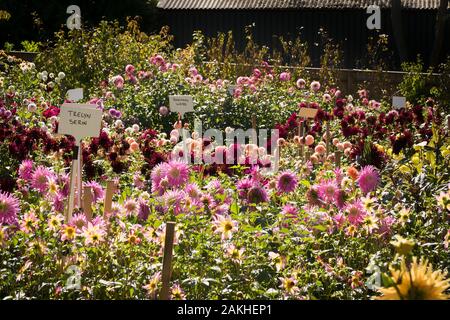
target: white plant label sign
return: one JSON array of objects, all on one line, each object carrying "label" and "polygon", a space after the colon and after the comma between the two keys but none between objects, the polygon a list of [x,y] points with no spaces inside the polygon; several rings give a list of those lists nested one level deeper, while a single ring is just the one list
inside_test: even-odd
[{"label": "white plant label sign", "polygon": [[76,102],[82,99],[83,99],[83,88],[77,88],[75,89],[71,89],[67,91],[67,96],[69,101],[70,100]]},{"label": "white plant label sign", "polygon": [[192,112],[194,111],[193,103],[193,99],[192,96],[188,95],[170,95],[169,98],[170,111],[180,113],[182,117],[183,117],[185,113]]},{"label": "white plant label sign", "polygon": [[406,106],[406,98],[404,97],[397,96],[393,96],[392,100],[392,104],[395,109],[399,109],[407,107]]},{"label": "white plant label sign", "polygon": [[96,108],[96,106],[91,104],[86,104],[66,103],[61,106],[61,111],[59,117],[58,133],[61,134],[70,135],[74,136],[77,146],[83,138],[90,137],[96,137],[100,136],[102,116],[102,110]]},{"label": "white plant label sign", "polygon": [[304,118],[315,118],[318,112],[318,109],[310,108],[301,108],[299,111],[298,116]]}]

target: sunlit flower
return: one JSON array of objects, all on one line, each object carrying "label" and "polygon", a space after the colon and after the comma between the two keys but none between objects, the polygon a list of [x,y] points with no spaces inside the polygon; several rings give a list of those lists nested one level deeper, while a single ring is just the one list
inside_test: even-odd
[{"label": "sunlit flower", "polygon": [[450,211],[450,192],[442,192],[436,197],[439,207],[441,207],[443,209]]},{"label": "sunlit flower", "polygon": [[362,204],[360,200],[356,200],[352,202],[347,204],[344,208],[344,212],[346,213],[348,221],[353,225],[357,225],[362,222],[364,217],[366,213],[363,209],[363,208]]},{"label": "sunlit flower", "polygon": [[378,228],[378,219],[374,216],[369,214],[364,216],[362,221],[362,225],[363,227],[366,231],[369,234],[373,233],[374,230]]},{"label": "sunlit flower", "polygon": [[399,211],[398,216],[398,220],[400,223],[400,224],[404,225],[408,222],[409,222],[410,213],[410,209],[408,208],[403,208]]},{"label": "sunlit flower", "polygon": [[348,167],[347,171],[347,175],[354,181],[357,180],[359,173],[357,169],[355,167],[351,166],[352,167]]},{"label": "sunlit flower", "polygon": [[360,171],[359,176],[357,181],[360,187],[364,194],[366,194],[376,189],[379,183],[380,178],[377,169],[374,167],[369,165],[367,166],[366,166]]},{"label": "sunlit flower", "polygon": [[25,180],[28,181],[32,178],[33,166],[33,161],[31,160],[24,160],[20,165],[18,171],[19,176],[20,178]]},{"label": "sunlit flower", "polygon": [[48,190],[48,185],[50,177],[51,178],[53,178],[54,174],[47,168],[43,166],[38,166],[33,172],[31,178],[31,187],[36,190],[40,192],[41,194],[45,194]]},{"label": "sunlit flower", "polygon": [[243,262],[244,256],[243,254],[245,250],[244,248],[240,248],[240,249],[237,248],[232,244],[226,248],[226,253],[234,263],[240,264]]},{"label": "sunlit flower", "polygon": [[226,215],[215,215],[213,223],[215,227],[214,233],[220,233],[221,235],[222,240],[232,239],[231,238],[234,231],[235,233],[238,229],[237,225],[238,227],[237,221],[233,220],[230,216]]},{"label": "sunlit flower", "polygon": [[280,288],[284,289],[288,294],[293,295],[297,293],[298,293],[299,289],[297,285],[297,280],[292,277],[286,278],[288,277],[280,277],[279,279],[281,282]]},{"label": "sunlit flower", "polygon": [[22,219],[19,224],[20,226],[20,230],[26,233],[29,233],[35,229],[38,225],[39,220],[38,219],[34,211],[30,211],[25,213],[23,218]]},{"label": "sunlit flower", "polygon": [[377,199],[374,197],[362,197],[361,200],[363,207],[366,212],[370,213],[374,212],[376,204]]},{"label": "sunlit flower", "polygon": [[397,252],[401,255],[407,255],[413,248],[415,244],[416,243],[412,240],[404,238],[403,237],[399,235],[395,235],[393,238],[394,240],[390,242],[395,248]]},{"label": "sunlit flower", "polygon": [[279,272],[286,266],[286,258],[277,253],[273,252],[269,252],[268,254],[269,258],[275,266],[276,269],[278,273]]},{"label": "sunlit flower", "polygon": [[66,240],[70,241],[74,239],[76,235],[76,229],[74,226],[70,225],[63,225],[60,232],[61,234],[61,239],[62,241],[66,241]]},{"label": "sunlit flower", "polygon": [[296,207],[290,204],[285,204],[287,205],[284,205],[281,213],[285,216],[289,218],[296,218],[298,214],[298,211]]},{"label": "sunlit flower", "polygon": [[296,186],[297,186],[298,180],[295,174],[292,172],[288,170],[281,173],[279,175],[277,179],[277,187],[279,192],[285,193],[289,193],[295,190]]},{"label": "sunlit flower", "polygon": [[64,218],[60,215],[59,214],[57,215],[52,215],[48,218],[48,222],[47,222],[49,230],[54,231],[58,230]]},{"label": "sunlit flower", "polygon": [[166,173],[169,183],[171,187],[175,187],[180,186],[186,183],[189,177],[189,170],[188,166],[184,163],[179,161],[172,161],[168,163],[169,167],[167,169]]},{"label": "sunlit flower", "polygon": [[98,225],[93,225],[90,221],[87,226],[88,227],[83,227],[82,232],[84,237],[84,241],[85,245],[89,246],[90,245],[97,245],[104,241],[105,231]]},{"label": "sunlit flower", "polygon": [[296,83],[297,88],[301,89],[305,88],[306,84],[306,81],[305,80],[300,78],[300,79],[297,80]]},{"label": "sunlit flower", "polygon": [[349,225],[346,229],[346,235],[353,237],[354,237],[357,231],[357,227],[354,225],[353,224]]},{"label": "sunlit flower", "polygon": [[326,180],[328,181],[323,181],[318,187],[318,192],[320,196],[324,201],[329,202],[333,202],[336,198],[338,191],[338,186],[334,180]]},{"label": "sunlit flower", "polygon": [[104,191],[101,185],[95,181],[89,181],[82,184],[86,187],[91,187],[91,188],[93,195],[93,202],[97,202],[103,200],[104,196]]},{"label": "sunlit flower", "polygon": [[124,204],[123,206],[125,210],[127,215],[129,216],[136,215],[138,211],[138,203],[133,199],[128,199]]},{"label": "sunlit flower", "polygon": [[176,284],[172,286],[171,291],[171,300],[185,300],[186,298],[185,293],[182,289],[179,284]]},{"label": "sunlit flower", "polygon": [[83,227],[87,226],[87,219],[85,215],[81,213],[79,213],[74,215],[73,215],[70,221],[69,220],[69,225],[73,226],[78,230],[82,230]]},{"label": "sunlit flower", "polygon": [[0,190],[0,224],[15,224],[17,221],[17,214],[19,213],[20,209],[19,204],[19,200],[13,195],[9,193],[1,192]]},{"label": "sunlit flower", "polygon": [[152,297],[152,298],[156,298],[156,294],[158,287],[159,284],[161,280],[161,272],[157,272],[150,280],[148,284],[142,287],[147,290],[148,295]]},{"label": "sunlit flower", "polygon": [[418,261],[417,257],[413,257],[412,262],[408,268],[404,258],[399,269],[390,266],[391,279],[393,283],[393,286],[386,288],[380,288],[379,290],[382,296],[374,298],[380,300],[445,300],[450,298],[445,292],[450,286],[450,279],[446,279],[447,272],[439,270],[434,271],[432,265],[428,263],[428,260],[422,258]]}]

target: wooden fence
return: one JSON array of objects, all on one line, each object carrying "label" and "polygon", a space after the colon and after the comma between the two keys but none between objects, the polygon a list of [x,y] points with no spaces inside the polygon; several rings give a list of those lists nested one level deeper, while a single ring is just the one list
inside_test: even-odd
[{"label": "wooden fence", "polygon": [[[382,71],[372,70],[350,69],[328,69],[325,74],[329,74],[334,78],[331,82],[339,88],[344,94],[354,94],[362,87],[370,90],[372,96],[391,96],[396,94],[398,89],[398,85],[407,73],[398,71]],[[303,68],[290,66],[278,66],[278,68],[292,71],[297,70],[306,77],[313,80],[315,79],[327,82],[327,79],[324,79],[324,70],[320,68],[307,67]],[[38,53],[15,51],[7,53],[21,59],[28,61],[33,61]],[[245,70],[246,74],[251,74],[254,65],[250,65],[234,64],[241,70]],[[431,76],[432,80],[437,79],[441,75],[434,72]],[[208,62],[209,65],[218,62]]]}]

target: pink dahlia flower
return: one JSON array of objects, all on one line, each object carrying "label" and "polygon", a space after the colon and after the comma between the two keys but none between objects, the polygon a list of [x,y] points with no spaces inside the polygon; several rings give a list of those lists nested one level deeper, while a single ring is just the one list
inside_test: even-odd
[{"label": "pink dahlia flower", "polygon": [[31,178],[31,187],[36,190],[42,194],[45,194],[48,190],[48,183],[50,179],[54,178],[54,174],[47,168],[43,166],[38,166],[33,172]]},{"label": "pink dahlia flower", "polygon": [[19,176],[20,178],[25,180],[28,181],[30,180],[32,176],[33,166],[33,161],[31,160],[24,160],[20,165],[18,171]]},{"label": "pink dahlia flower", "polygon": [[380,177],[378,171],[375,167],[374,167],[370,165],[366,166],[360,171],[359,176],[357,181],[363,193],[366,194],[376,189],[380,181]]},{"label": "pink dahlia flower", "polygon": [[297,186],[298,180],[295,174],[292,172],[288,170],[283,172],[278,176],[277,181],[277,188],[279,192],[285,193],[289,193],[295,190],[296,186]]},{"label": "pink dahlia flower", "polygon": [[98,183],[94,181],[90,181],[82,184],[87,187],[91,187],[93,194],[93,202],[97,202],[98,201],[103,200],[104,195],[104,191],[101,185]]},{"label": "pink dahlia flower", "polygon": [[17,223],[17,215],[20,210],[19,205],[19,201],[16,197],[9,193],[1,192],[0,193],[0,225],[2,224],[6,224],[8,225]]},{"label": "pink dahlia flower", "polygon": [[167,164],[169,165],[166,174],[169,184],[172,187],[177,187],[182,185],[186,183],[189,177],[189,170],[188,166],[184,163],[179,161],[171,161]]}]

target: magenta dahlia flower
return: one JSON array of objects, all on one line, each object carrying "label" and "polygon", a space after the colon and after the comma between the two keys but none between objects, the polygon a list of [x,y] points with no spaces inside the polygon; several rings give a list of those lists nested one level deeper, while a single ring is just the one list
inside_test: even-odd
[{"label": "magenta dahlia flower", "polygon": [[357,181],[363,193],[366,194],[376,189],[380,181],[380,177],[378,171],[374,166],[370,165],[366,166],[360,171],[359,176]]},{"label": "magenta dahlia flower", "polygon": [[4,192],[0,192],[0,224],[12,225],[17,223],[17,215],[20,210],[19,201],[16,197],[9,193]]},{"label": "magenta dahlia flower", "polygon": [[177,187],[185,184],[187,181],[189,177],[189,170],[188,165],[184,163],[179,161],[170,161],[168,164],[169,166],[166,172],[166,176],[171,187]]},{"label": "magenta dahlia flower", "polygon": [[357,225],[361,223],[365,215],[367,214],[364,209],[363,206],[362,202],[358,199],[348,204],[344,207],[344,212],[346,213],[348,221],[353,225]]},{"label": "magenta dahlia flower", "polygon": [[257,204],[268,201],[268,196],[267,192],[264,187],[256,186],[254,186],[248,191],[247,198],[248,203],[253,204]]},{"label": "magenta dahlia flower", "polygon": [[182,211],[182,202],[186,195],[183,191],[177,190],[170,190],[166,192],[165,192],[161,199],[163,200],[164,206],[165,211],[169,211],[169,209],[173,209],[173,213],[176,215],[181,213]]},{"label": "magenta dahlia flower", "polygon": [[291,171],[288,170],[283,172],[278,176],[277,181],[277,187],[279,192],[285,193],[289,193],[295,190],[296,186],[297,186],[298,180],[295,174]]},{"label": "magenta dahlia flower", "polygon": [[100,184],[94,181],[90,181],[82,184],[86,187],[91,187],[93,195],[93,202],[96,202],[100,200],[103,200],[104,194],[104,190]]},{"label": "magenta dahlia flower", "polygon": [[281,214],[289,218],[293,218],[297,217],[298,213],[298,212],[297,208],[293,205],[289,204],[285,204],[287,205],[284,205]]},{"label": "magenta dahlia flower", "polygon": [[30,180],[32,176],[33,166],[33,161],[31,160],[24,160],[20,165],[18,170],[19,178],[28,181]]},{"label": "magenta dahlia flower", "polygon": [[33,172],[31,178],[31,187],[41,193],[41,194],[45,194],[48,190],[48,183],[51,178],[54,178],[54,174],[47,168],[43,166],[38,166]]},{"label": "magenta dahlia flower", "polygon": [[202,193],[196,183],[188,183],[185,188],[185,192],[193,199],[199,199],[202,195]]},{"label": "magenta dahlia flower", "polygon": [[321,183],[318,187],[318,192],[321,199],[329,203],[333,202],[336,198],[339,189],[337,183],[333,180],[326,180],[328,181],[321,182]]},{"label": "magenta dahlia flower", "polygon": [[169,166],[167,163],[163,162],[163,163],[158,164],[153,168],[151,173],[152,191],[153,192],[159,191],[161,194],[163,189],[160,185],[161,180],[165,178],[167,170],[168,170]]},{"label": "magenta dahlia flower", "polygon": [[73,216],[69,222],[69,225],[77,228],[77,230],[82,230],[83,227],[87,226],[87,220],[86,216],[82,213],[78,213]]}]

